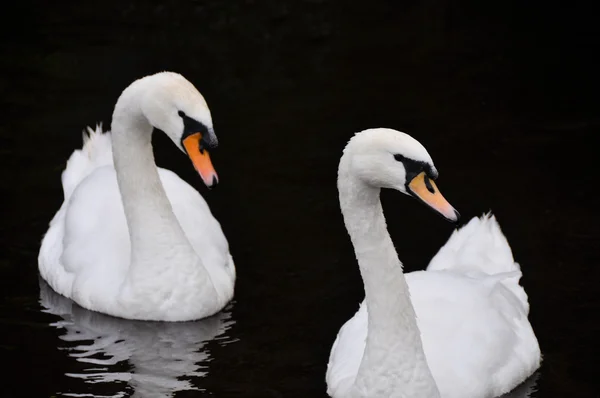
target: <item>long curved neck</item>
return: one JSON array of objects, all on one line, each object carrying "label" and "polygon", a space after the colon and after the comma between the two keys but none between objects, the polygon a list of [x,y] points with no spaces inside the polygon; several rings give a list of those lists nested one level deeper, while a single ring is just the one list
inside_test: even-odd
[{"label": "long curved neck", "polygon": [[155,163],[151,142],[153,128],[143,114],[139,106],[139,100],[144,94],[143,85],[138,82],[125,90],[116,104],[111,127],[113,156],[118,182],[129,230],[131,245],[131,260],[130,273],[142,272],[149,276],[153,271],[158,273],[167,269],[175,256],[193,256],[193,250],[176,218],[159,177],[158,170]]},{"label": "long curved neck", "polygon": [[368,331],[365,350],[352,391],[352,397],[380,396],[393,392],[393,397],[419,397],[428,398],[439,397],[438,389],[427,365],[414,309],[411,302],[408,286],[404,276],[402,266],[388,232],[380,200],[380,190],[367,185],[351,175],[347,167],[347,159],[342,158],[338,178],[339,198],[345,224],[352,241],[364,284],[368,318]]}]

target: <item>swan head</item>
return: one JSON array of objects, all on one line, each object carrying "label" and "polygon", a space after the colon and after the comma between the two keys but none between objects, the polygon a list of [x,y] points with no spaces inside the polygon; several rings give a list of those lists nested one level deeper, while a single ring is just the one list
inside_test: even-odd
[{"label": "swan head", "polygon": [[161,130],[171,139],[180,150],[187,154],[204,182],[209,188],[217,184],[218,177],[210,159],[209,151],[217,147],[218,141],[213,129],[213,125],[210,111],[204,98],[192,83],[179,74],[171,72],[161,72],[141,79],[136,83],[143,84],[144,91],[141,102],[141,110],[152,126]]},{"label": "swan head", "polygon": [[344,154],[347,159],[345,166],[347,170],[366,185],[377,188],[387,188],[394,189],[417,199],[435,211],[449,221],[458,222],[459,214],[442,195],[434,182],[438,176],[438,172],[429,154],[422,144],[408,134],[391,129],[383,128],[365,130],[356,134],[347,145]]}]

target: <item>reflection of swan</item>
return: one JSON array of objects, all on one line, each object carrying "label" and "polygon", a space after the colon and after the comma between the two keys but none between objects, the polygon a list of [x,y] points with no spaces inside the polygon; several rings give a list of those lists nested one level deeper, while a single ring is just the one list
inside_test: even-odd
[{"label": "reflection of swan", "polygon": [[[427,270],[405,274],[388,232],[379,196],[381,188],[392,188],[418,199],[450,221],[457,221],[459,215],[440,193],[434,182],[438,173],[428,152],[418,141],[403,133],[388,129],[372,129],[356,134],[347,145],[339,163],[338,178],[339,199],[345,223],[352,242],[365,287],[365,299],[357,312],[341,329],[332,348],[326,378],[329,394],[334,397],[487,398],[498,396],[515,388],[539,368],[541,357],[539,345],[528,319],[529,306],[526,292],[519,283],[521,273],[519,265],[514,262],[510,247],[493,216],[476,217],[455,233],[433,258]],[[411,225],[404,225],[409,234]]]},{"label": "reflection of swan", "polygon": [[503,395],[498,398],[532,398],[534,397],[533,393],[538,390],[536,390],[537,382],[540,375],[539,371],[537,371],[520,385],[512,391]]},{"label": "reflection of swan", "polygon": [[164,131],[179,149],[188,155],[208,187],[216,183],[217,177],[209,157],[209,150],[217,145],[209,109],[203,97],[192,84],[179,74],[162,72],[135,81],[124,90],[115,105],[110,133],[89,129],[89,136],[85,136],[83,148],[72,153],[62,174],[64,202],[52,220],[42,242],[38,258],[40,274],[54,290],[88,309],[128,319],[167,321],[184,321],[200,319],[218,313],[233,297],[236,271],[223,231],[201,195],[172,171],[156,168],[151,141],[153,127]]},{"label": "reflection of swan", "polygon": [[[171,397],[176,391],[189,390],[201,390],[187,380],[191,377],[200,377],[206,374],[206,363],[211,357],[203,347],[207,341],[216,338],[227,344],[224,334],[233,324],[230,312],[225,310],[212,317],[193,322],[152,322],[125,320],[86,310],[70,300],[54,292],[51,287],[40,278],[40,301],[46,312],[63,317],[61,321],[56,322],[51,325],[67,331],[59,338],[65,342],[61,349],[68,351],[70,356],[78,361],[77,372],[68,372],[67,376],[83,380],[88,386],[80,388],[86,393],[61,393],[65,396],[90,397],[123,397],[131,395],[146,398]],[[112,383],[102,387],[103,394],[97,395],[91,392],[96,390],[89,383]],[[104,391],[115,386],[114,382],[119,382],[117,391],[108,396]]]}]

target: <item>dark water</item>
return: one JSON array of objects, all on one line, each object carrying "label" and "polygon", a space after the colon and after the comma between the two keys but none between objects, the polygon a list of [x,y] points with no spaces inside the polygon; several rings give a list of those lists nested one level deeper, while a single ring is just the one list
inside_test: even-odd
[{"label": "dark water", "polygon": [[[387,126],[411,133],[428,148],[440,172],[439,187],[466,219],[493,209],[525,273],[522,282],[529,294],[532,321],[545,358],[539,373],[515,397],[600,397],[597,367],[599,248],[598,200],[595,190],[600,125],[597,70],[597,21],[589,6],[572,1],[559,7],[548,4],[436,0],[399,2],[285,1],[198,1],[194,2],[106,1],[101,3],[37,2],[26,0],[3,5],[0,82],[1,101],[0,144],[2,205],[0,275],[0,360],[4,368],[0,393],[2,397],[115,396],[161,397],[178,389],[177,397],[209,395],[220,397],[326,397],[324,377],[329,351],[338,329],[354,312],[363,297],[362,285],[337,204],[336,169],[342,148],[353,132],[369,127]],[[218,317],[195,323],[176,325],[123,321],[83,310],[38,282],[36,257],[41,238],[62,200],[60,174],[70,153],[81,144],[80,130],[101,120],[109,127],[112,108],[121,90],[138,77],[164,69],[180,72],[197,86],[209,103],[221,145],[213,160],[223,183],[208,193],[184,156],[163,136],[154,137],[157,164],[175,171],[203,193],[229,239],[239,273],[235,301]],[[384,191],[383,202],[392,236],[408,271],[423,269],[453,229],[410,198]]]}]

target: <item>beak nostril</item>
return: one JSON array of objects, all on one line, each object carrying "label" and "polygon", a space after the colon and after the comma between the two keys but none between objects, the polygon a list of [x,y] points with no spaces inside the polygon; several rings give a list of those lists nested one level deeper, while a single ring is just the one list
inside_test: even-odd
[{"label": "beak nostril", "polygon": [[430,179],[426,174],[424,177],[424,182],[426,187],[429,192],[433,194],[435,193],[435,189],[432,184]]}]

